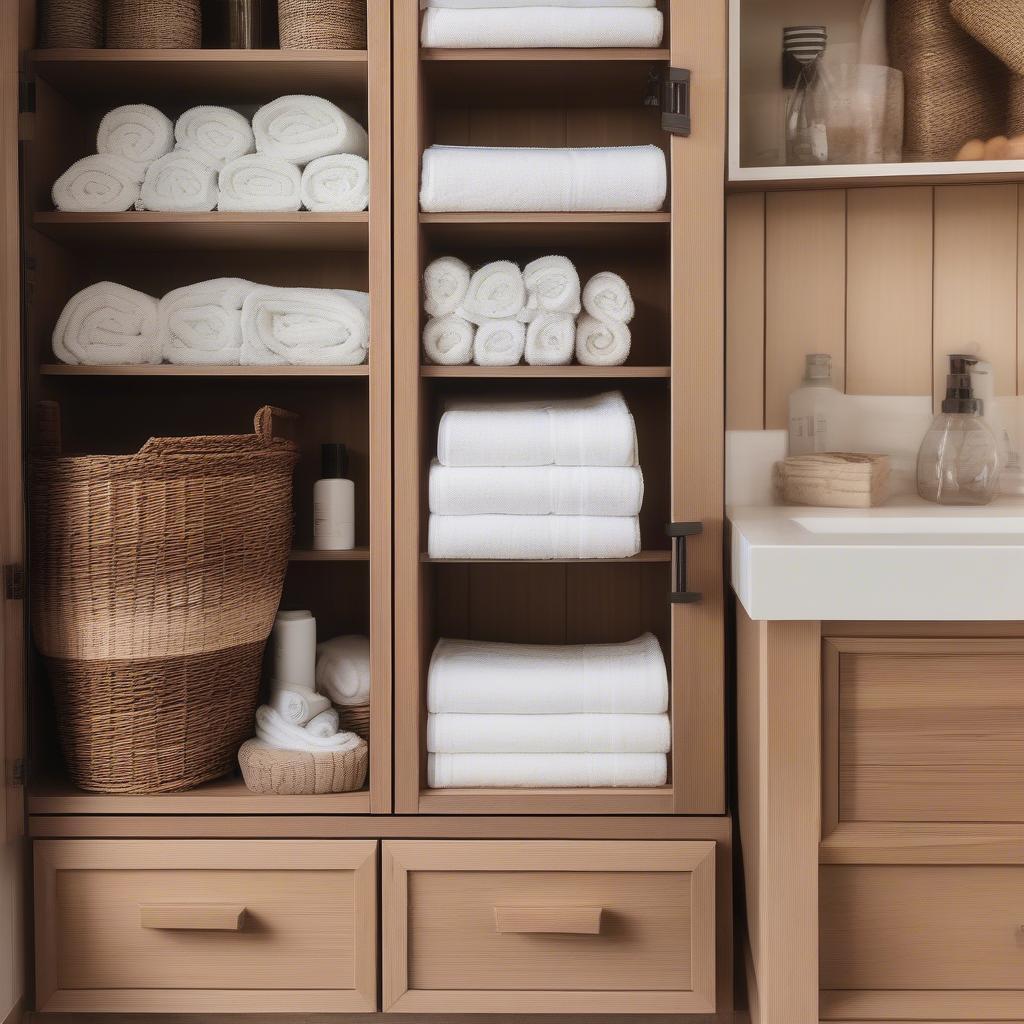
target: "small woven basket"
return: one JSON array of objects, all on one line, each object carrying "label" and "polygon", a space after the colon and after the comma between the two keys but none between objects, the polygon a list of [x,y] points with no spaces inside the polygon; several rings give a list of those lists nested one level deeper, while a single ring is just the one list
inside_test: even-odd
[{"label": "small woven basket", "polygon": [[281,49],[365,49],[367,44],[366,25],[366,0],[278,0],[278,24]]},{"label": "small woven basket", "polygon": [[106,48],[149,49],[196,49],[201,47],[201,0],[106,0]]},{"label": "small woven basket", "polygon": [[951,13],[956,22],[978,42],[1018,75],[1024,75],[1024,0],[951,0],[950,7]]},{"label": "small woven basket", "polygon": [[1010,79],[1006,134],[1011,137],[1024,135],[1024,75],[1011,74]]},{"label": "small woven basket", "polygon": [[250,791],[260,794],[291,795],[316,795],[359,791],[366,782],[368,763],[368,746],[363,740],[352,750],[341,752],[322,752],[288,751],[276,749],[257,739],[250,739],[242,745],[238,753],[238,761],[246,785]]},{"label": "small woven basket", "polygon": [[348,731],[354,732],[365,740],[369,741],[370,735],[370,703],[355,705],[336,705],[342,728]]},{"label": "small woven basket", "polygon": [[43,48],[100,48],[103,44],[103,0],[46,0],[42,7],[40,28]]}]

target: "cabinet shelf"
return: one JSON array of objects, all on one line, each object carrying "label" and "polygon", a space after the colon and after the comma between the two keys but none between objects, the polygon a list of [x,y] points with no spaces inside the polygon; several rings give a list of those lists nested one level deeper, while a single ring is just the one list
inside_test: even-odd
[{"label": "cabinet shelf", "polygon": [[346,550],[318,550],[307,548],[296,548],[292,550],[289,557],[291,562],[348,562],[369,561],[371,556],[369,547],[364,546]]},{"label": "cabinet shelf", "polygon": [[420,225],[434,243],[440,245],[486,245],[492,247],[502,245],[554,245],[561,246],[599,244],[603,246],[646,245],[667,240],[671,217],[668,211],[632,213],[506,213],[486,212],[464,213],[420,213],[419,218]]},{"label": "cabinet shelf", "polygon": [[420,59],[426,62],[474,62],[478,61],[495,62],[557,62],[578,63],[667,61],[671,58],[668,48],[625,48],[502,48],[486,49],[430,48],[420,49]]},{"label": "cabinet shelf", "polygon": [[421,376],[425,378],[470,379],[537,379],[541,378],[564,379],[668,379],[671,375],[671,368],[666,366],[590,366],[580,365],[558,366],[535,366],[525,365],[505,367],[495,367],[471,365],[443,366],[425,364],[421,369]]},{"label": "cabinet shelf", "polygon": [[346,377],[365,378],[369,376],[369,368],[366,364],[355,366],[196,366],[162,364],[156,365],[119,365],[109,366],[54,364],[45,364],[38,369],[43,376],[86,377],[111,377],[122,376],[141,377],[232,378],[325,377]]},{"label": "cabinet shelf", "polygon": [[632,557],[620,558],[590,559],[567,558],[549,559],[457,559],[433,558],[424,552],[421,556],[421,562],[426,564],[445,565],[595,565],[642,564],[670,563],[671,559],[671,551],[667,549],[647,549]]},{"label": "cabinet shelf", "polygon": [[663,814],[672,812],[673,794],[671,786],[645,788],[609,788],[483,789],[423,789],[418,796],[420,812],[441,814],[454,813],[473,814],[492,813],[495,806],[501,806],[504,814],[540,814],[565,813],[567,805],[576,814]]}]

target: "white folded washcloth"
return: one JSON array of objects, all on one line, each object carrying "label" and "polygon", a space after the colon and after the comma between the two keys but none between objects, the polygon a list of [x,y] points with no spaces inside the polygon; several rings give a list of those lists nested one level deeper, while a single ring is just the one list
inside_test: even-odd
[{"label": "white folded washcloth", "polygon": [[368,158],[368,136],[366,130],[353,118],[333,103],[321,97],[298,95],[286,95],[260,107],[253,117],[252,125],[258,152],[302,165],[320,157],[347,152]]},{"label": "white folded washcloth", "polygon": [[660,210],[667,194],[667,172],[664,152],[654,145],[584,148],[453,147],[433,145],[423,152],[420,201],[423,212],[647,212]]},{"label": "white folded washcloth", "polygon": [[476,516],[440,516],[431,514],[428,524],[428,553],[431,558],[448,559],[533,560],[566,559],[607,559],[632,557],[641,550],[639,520],[635,517],[482,515]]},{"label": "white folded washcloth", "polygon": [[553,255],[539,258],[527,264],[522,273],[527,292],[527,301],[524,315],[526,319],[531,320],[540,313],[563,313],[575,316],[581,312],[581,288],[579,275],[572,261],[563,256]]},{"label": "white folded washcloth", "polygon": [[431,317],[440,317],[455,313],[461,304],[468,291],[471,278],[470,268],[462,260],[455,257],[442,257],[432,261],[425,269],[423,278],[424,300],[424,311]]},{"label": "white folded washcloth", "polygon": [[657,787],[665,785],[667,778],[667,758],[665,754],[647,753],[527,753],[523,754],[428,754],[427,783],[429,788],[536,788]]},{"label": "white folded washcloth", "polygon": [[116,283],[103,281],[92,285],[78,292],[66,303],[54,329],[52,341],[54,353],[63,363],[93,365],[156,364],[161,362],[158,327],[158,301],[153,297]]},{"label": "white folded washcloth", "polygon": [[96,149],[98,154],[115,156],[129,162],[138,182],[143,181],[149,164],[172,151],[174,144],[174,126],[168,117],[155,107],[144,104],[130,104],[117,107],[105,114],[101,120],[97,132]]},{"label": "white folded washcloth", "polygon": [[124,212],[133,208],[140,196],[140,184],[132,164],[116,156],[95,154],[85,157],[77,161],[61,174],[52,186],[51,197],[56,209],[63,212]]},{"label": "white folded washcloth", "polygon": [[590,278],[583,290],[582,297],[583,307],[588,314],[601,322],[629,324],[634,317],[635,307],[630,288],[622,277],[612,272],[602,271]]},{"label": "white folded washcloth", "polygon": [[449,9],[429,8],[422,18],[421,43],[424,48],[450,48],[627,47],[650,48],[660,46],[665,26],[661,12],[654,8],[601,8],[581,9],[552,6],[518,7],[508,9]]},{"label": "white folded washcloth", "polygon": [[603,366],[624,364],[628,358],[631,350],[631,330],[625,323],[599,320],[588,314],[583,314],[577,321],[575,331],[575,347],[576,359],[580,364]]},{"label": "white folded washcloth", "polygon": [[[420,9],[434,8],[453,9],[496,8],[510,8],[535,7],[540,5],[540,0],[420,0]],[[651,8],[657,6],[657,0],[544,0],[543,6],[570,8],[602,8],[607,7],[628,8]]]},{"label": "white folded washcloth", "polygon": [[219,210],[235,212],[297,212],[301,206],[301,173],[295,165],[285,160],[262,154],[249,154],[230,161],[220,170],[217,182],[218,194],[217,203]]},{"label": "white folded washcloth", "polygon": [[456,312],[462,317],[478,325],[490,320],[500,320],[520,317],[526,303],[526,291],[522,273],[517,265],[509,261],[502,260],[489,263],[479,269],[471,276],[467,292]]},{"label": "white folded washcloth", "polygon": [[217,170],[185,151],[173,151],[150,164],[140,191],[140,198],[137,207],[144,210],[164,212],[210,212],[218,206]]},{"label": "white folded washcloth", "polygon": [[668,753],[671,741],[670,720],[668,714],[618,714],[516,715],[443,714],[427,716],[427,751],[435,753]]},{"label": "white folded washcloth", "polygon": [[556,515],[609,516],[637,516],[641,510],[644,491],[642,470],[638,467],[565,467],[561,466],[456,468],[443,466],[435,460],[429,470],[429,510],[433,513],[448,516],[497,515],[538,516]]},{"label": "white folded washcloth", "polygon": [[453,401],[442,415],[438,429],[437,458],[445,466],[638,466],[635,424],[621,392],[616,391],[583,398],[524,401]]},{"label": "white folded washcloth", "polygon": [[474,326],[462,317],[451,314],[430,318],[424,326],[422,339],[424,351],[430,362],[439,365],[463,365],[472,362],[475,331]]},{"label": "white folded washcloth", "polygon": [[326,737],[318,735],[302,726],[295,725],[288,722],[272,707],[264,705],[257,708],[255,737],[275,749],[315,752],[343,752],[357,748],[361,740],[355,733],[340,731]]},{"label": "white folded washcloth", "polygon": [[371,676],[370,671],[370,646],[368,637],[355,635],[342,635],[317,645],[316,686],[318,691],[328,697],[335,705],[344,706],[366,704],[370,699]]},{"label": "white folded washcloth", "polygon": [[525,361],[531,365],[566,365],[572,362],[575,344],[576,327],[574,317],[568,313],[541,313],[529,322],[527,331],[525,350]]},{"label": "white folded washcloth", "polygon": [[200,105],[188,109],[178,117],[174,127],[174,137],[178,148],[187,152],[218,170],[231,160],[255,152],[255,140],[250,121],[237,111],[227,107],[210,105]]},{"label": "white folded washcloth", "polygon": [[287,722],[294,725],[304,726],[330,707],[328,698],[312,690],[305,690],[297,688],[281,688],[272,690],[269,705]]},{"label": "white folded washcloth", "polygon": [[570,645],[540,645],[440,639],[435,646],[428,670],[427,693],[428,711],[433,714],[499,714],[524,715],[609,714],[659,715],[668,712],[668,673],[660,644],[654,634],[648,633],[626,643]]},{"label": "white folded washcloth", "polygon": [[241,310],[245,297],[255,287],[250,281],[237,278],[217,278],[176,289],[164,295],[159,304],[159,336],[163,359],[172,364],[191,365],[236,365],[240,362],[241,340]]},{"label": "white folded washcloth", "polygon": [[335,154],[315,159],[306,165],[301,176],[300,191],[303,208],[315,212],[360,212],[367,209],[369,201],[369,164],[364,157],[353,154]]},{"label": "white folded washcloth", "polygon": [[526,326],[522,321],[511,319],[502,320],[484,320],[476,329],[473,344],[473,363],[482,366],[512,366],[520,363],[525,353],[526,335]]},{"label": "white folded washcloth", "polygon": [[340,730],[340,716],[334,708],[328,708],[312,718],[306,725],[306,729],[315,737],[326,738],[334,736]]}]

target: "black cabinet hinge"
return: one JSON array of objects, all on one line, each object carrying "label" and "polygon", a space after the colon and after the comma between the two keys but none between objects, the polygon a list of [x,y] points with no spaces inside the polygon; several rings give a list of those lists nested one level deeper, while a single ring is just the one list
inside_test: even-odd
[{"label": "black cabinet hinge", "polygon": [[659,72],[652,72],[645,104],[661,108],[661,127],[671,134],[687,137],[691,135],[692,124],[691,113],[691,73],[690,69],[669,67]]},{"label": "black cabinet hinge", "polygon": [[691,604],[701,602],[702,594],[689,591],[687,581],[687,538],[701,534],[703,530],[703,524],[699,522],[681,522],[668,524],[665,531],[672,541],[673,549],[674,588],[669,598],[671,604]]},{"label": "black cabinet hinge", "polygon": [[8,564],[3,566],[4,590],[6,600],[23,600],[25,596],[25,573],[23,565]]}]

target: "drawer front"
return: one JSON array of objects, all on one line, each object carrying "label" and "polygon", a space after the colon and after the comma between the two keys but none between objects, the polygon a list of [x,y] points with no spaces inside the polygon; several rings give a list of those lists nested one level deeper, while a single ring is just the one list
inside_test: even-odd
[{"label": "drawer front", "polygon": [[412,1012],[511,1012],[660,1013],[714,1011],[714,842],[411,842],[383,843],[384,970],[384,1008]]},{"label": "drawer front", "polygon": [[182,1012],[337,1011],[376,1009],[376,842],[367,841],[112,841],[43,841],[35,843],[37,974],[37,1008],[44,1011],[121,1012],[174,1011]]}]

